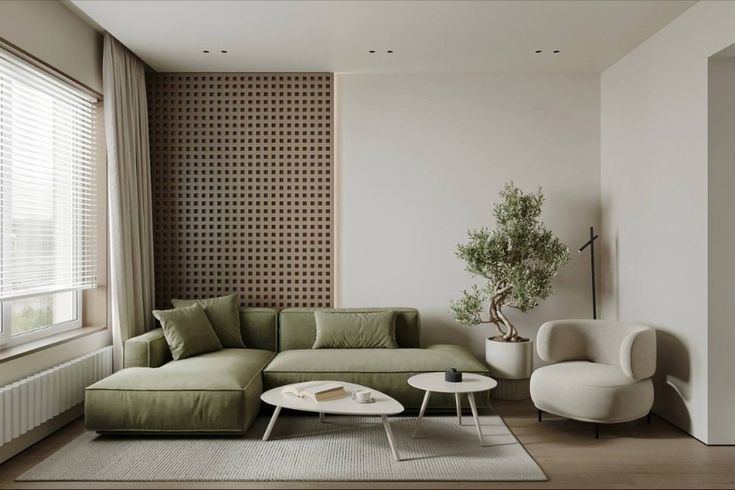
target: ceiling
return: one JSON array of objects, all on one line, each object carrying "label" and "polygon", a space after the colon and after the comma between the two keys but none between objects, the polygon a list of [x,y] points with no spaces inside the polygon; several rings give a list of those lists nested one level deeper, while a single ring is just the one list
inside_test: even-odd
[{"label": "ceiling", "polygon": [[112,34],[158,71],[265,71],[395,72],[599,73],[670,22],[696,2],[683,0],[533,1],[282,1],[71,0],[71,6]]}]

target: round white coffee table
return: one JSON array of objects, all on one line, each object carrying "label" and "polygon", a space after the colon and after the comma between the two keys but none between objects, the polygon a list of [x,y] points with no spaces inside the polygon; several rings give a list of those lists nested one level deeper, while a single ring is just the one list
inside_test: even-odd
[{"label": "round white coffee table", "polygon": [[425,395],[421,406],[416,425],[412,437],[415,437],[418,432],[432,392],[443,393],[453,393],[455,398],[458,422],[462,426],[461,403],[461,394],[467,394],[481,446],[484,443],[476,405],[473,393],[491,390],[497,386],[497,382],[489,377],[471,373],[463,373],[463,380],[459,382],[445,382],[445,373],[441,372],[416,374],[410,377],[407,382],[411,386],[425,391]]},{"label": "round white coffee table", "polygon": [[[374,389],[360,385],[340,381],[347,393],[346,397],[322,401],[315,401],[282,392],[283,387],[278,387],[267,391],[260,396],[262,401],[275,407],[272,417],[263,436],[264,441],[268,440],[282,408],[319,413],[320,421],[324,421],[324,414],[380,416],[386,433],[389,445],[395,459],[401,461],[395,444],[393,434],[387,416],[398,414],[404,411],[403,405],[391,397]],[[374,400],[374,403],[359,403],[351,399],[352,392],[365,390],[370,391]]]}]

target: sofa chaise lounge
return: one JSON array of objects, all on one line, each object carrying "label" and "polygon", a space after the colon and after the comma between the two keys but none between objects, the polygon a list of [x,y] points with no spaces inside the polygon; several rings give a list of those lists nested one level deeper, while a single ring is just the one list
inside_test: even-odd
[{"label": "sofa chaise lounge", "polygon": [[161,327],[126,341],[124,347],[124,369],[88,387],[85,398],[85,427],[103,433],[240,433],[246,431],[258,413],[262,388],[262,370],[275,355],[277,315],[276,310],[261,308],[240,309],[240,328],[248,349],[225,349],[174,361]]},{"label": "sofa chaise lounge", "polygon": [[[316,335],[315,309],[287,309],[280,312],[264,308],[245,308],[240,311],[241,332],[247,349],[227,349],[173,361],[161,328],[126,341],[124,349],[124,369],[88,387],[85,400],[85,424],[88,429],[103,433],[244,433],[260,410],[260,396],[264,390],[300,381],[327,379],[358,383],[386,393],[399,401],[408,409],[418,409],[424,393],[411,387],[405,382],[411,375],[423,372],[442,371],[452,367],[468,372],[487,374],[487,368],[464,347],[453,345],[441,345],[419,348],[420,317],[417,310],[406,308],[345,309],[332,311],[394,311],[398,349],[312,349]],[[454,398],[437,396],[432,399],[432,408],[449,408],[454,406]],[[477,404],[488,405],[487,397],[483,397]]]}]

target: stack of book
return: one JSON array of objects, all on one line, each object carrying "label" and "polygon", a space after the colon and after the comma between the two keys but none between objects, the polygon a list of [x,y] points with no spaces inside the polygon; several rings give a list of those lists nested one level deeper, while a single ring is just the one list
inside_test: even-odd
[{"label": "stack of book", "polygon": [[333,382],[325,382],[316,381],[312,382],[307,382],[288,385],[282,389],[282,393],[288,394],[317,401],[322,401],[340,398],[346,396],[347,392],[341,384]]}]

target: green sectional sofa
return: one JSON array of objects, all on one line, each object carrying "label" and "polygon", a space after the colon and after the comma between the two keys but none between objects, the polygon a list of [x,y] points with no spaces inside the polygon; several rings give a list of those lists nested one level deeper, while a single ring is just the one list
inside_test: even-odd
[{"label": "green sectional sofa", "polygon": [[[417,310],[406,308],[341,309],[337,311],[395,311],[397,349],[312,349],[316,334],[315,309],[288,309],[280,311],[262,308],[247,308],[240,311],[241,330],[247,349],[225,349],[181,360],[173,361],[161,328],[126,341],[124,351],[124,369],[88,387],[85,400],[85,424],[88,429],[103,433],[244,433],[260,410],[260,395],[264,390],[300,381],[326,379],[357,383],[379,390],[397,399],[408,409],[418,409],[424,393],[409,386],[406,381],[413,374],[457,368],[466,372],[487,374],[487,368],[464,347],[453,345],[441,345],[419,348],[420,318]],[[437,395],[431,399],[431,408],[454,408],[454,398]],[[478,398],[478,405],[488,405],[488,396]]]}]

